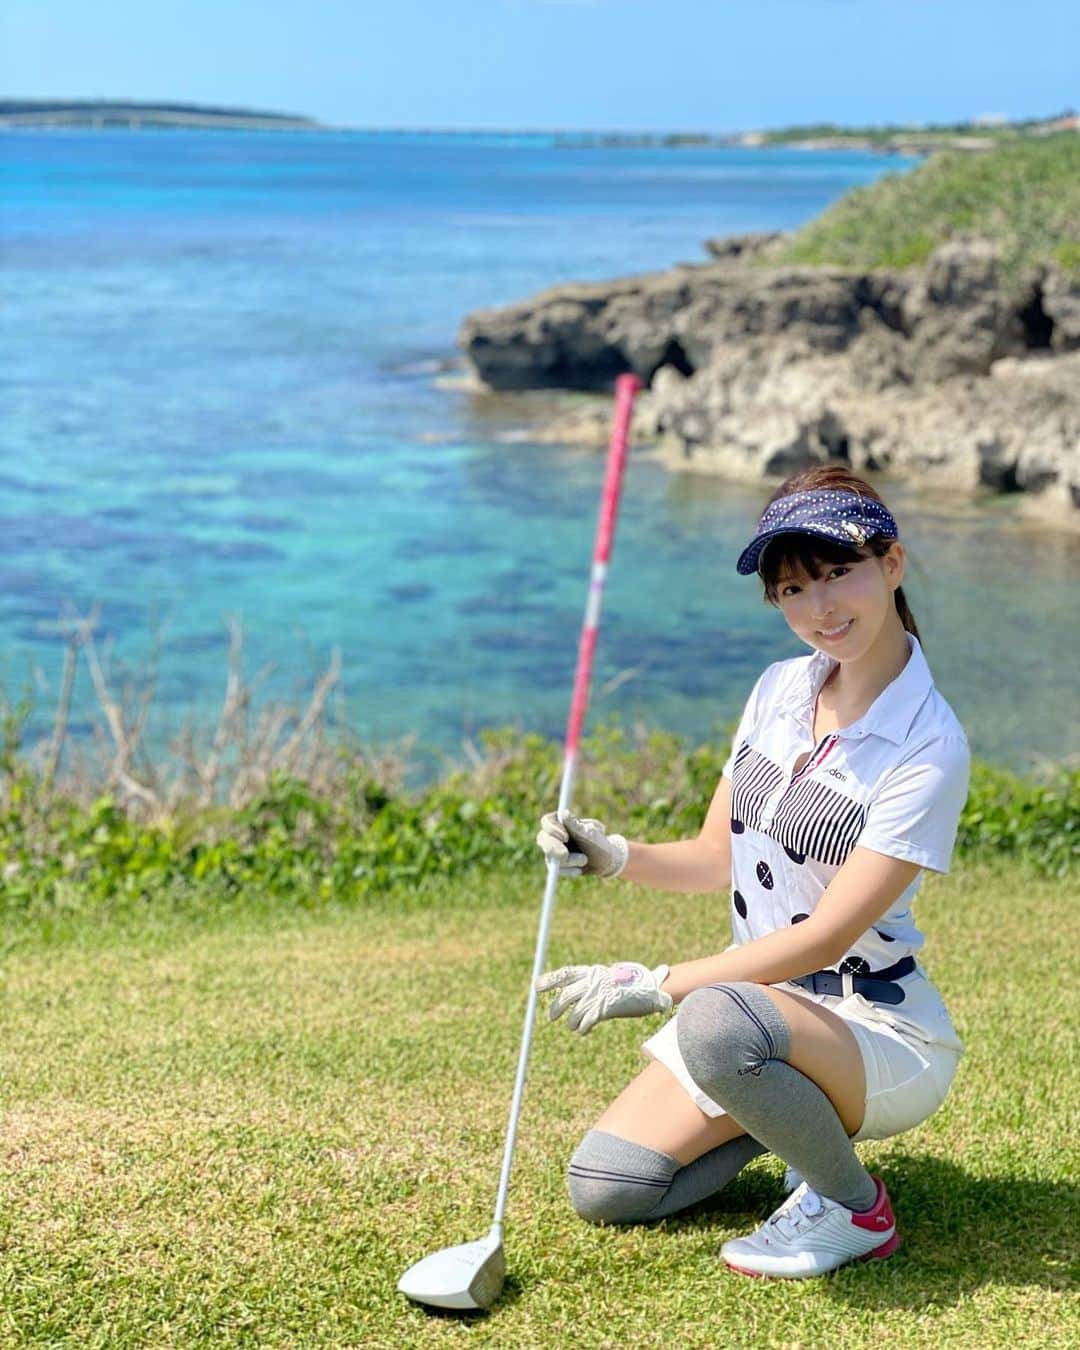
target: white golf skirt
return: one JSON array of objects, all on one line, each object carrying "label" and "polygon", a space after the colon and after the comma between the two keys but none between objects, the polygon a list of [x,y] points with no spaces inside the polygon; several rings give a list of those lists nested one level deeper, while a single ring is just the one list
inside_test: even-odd
[{"label": "white golf skirt", "polygon": [[[884,1139],[908,1130],[928,1118],[943,1103],[963,1052],[940,994],[920,969],[900,981],[906,994],[903,1005],[876,1004],[853,992],[847,995],[818,995],[786,982],[775,987],[828,1008],[849,1025],[862,1055],[866,1081],[866,1108],[863,1122],[853,1140]],[[677,1013],[641,1047],[647,1056],[665,1065],[704,1114],[713,1118],[726,1114],[725,1109],[705,1094],[692,1079],[677,1044]]]}]

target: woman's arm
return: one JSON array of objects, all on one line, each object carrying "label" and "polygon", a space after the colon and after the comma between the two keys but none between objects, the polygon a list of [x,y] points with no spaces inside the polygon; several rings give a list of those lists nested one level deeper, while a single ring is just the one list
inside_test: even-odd
[{"label": "woman's arm", "polygon": [[621,878],[658,889],[681,892],[708,892],[725,890],[730,884],[731,863],[730,807],[731,798],[731,782],[721,777],[700,832],[697,838],[651,845],[628,840],[628,860],[620,874]]},{"label": "woman's arm", "polygon": [[695,988],[719,982],[744,981],[772,985],[833,966],[864,932],[889,909],[921,870],[918,864],[886,856],[863,847],[856,847],[828,886],[809,919],[720,954],[672,966],[661,988],[678,1003]]}]

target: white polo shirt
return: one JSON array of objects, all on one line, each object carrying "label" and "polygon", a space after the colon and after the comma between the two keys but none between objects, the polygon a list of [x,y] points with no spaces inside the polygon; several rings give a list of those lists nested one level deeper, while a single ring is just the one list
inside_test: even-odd
[{"label": "white polo shirt", "polygon": [[[959,818],[967,796],[970,754],[965,734],[952,709],[936,689],[918,639],[908,633],[910,658],[861,719],[814,742],[812,725],[817,693],[838,662],[823,652],[770,665],[752,688],[722,774],[732,782],[732,941],[741,944],[807,918],[856,844],[942,873],[948,870]],[[921,881],[921,872],[882,918],[851,947],[837,968],[842,973],[862,974],[883,969],[920,949],[924,941],[912,917],[912,902]],[[807,750],[813,753],[797,775],[794,764]]]}]

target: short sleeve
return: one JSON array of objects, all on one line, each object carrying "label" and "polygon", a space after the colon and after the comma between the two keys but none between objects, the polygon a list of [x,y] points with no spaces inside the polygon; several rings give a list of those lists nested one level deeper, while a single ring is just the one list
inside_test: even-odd
[{"label": "short sleeve", "polygon": [[961,813],[967,798],[971,756],[966,741],[960,737],[943,737],[929,743],[884,774],[868,807],[865,826],[856,845],[942,873],[948,871]]},{"label": "short sleeve", "polygon": [[748,739],[758,720],[762,698],[762,692],[766,679],[773,667],[769,667],[757,680],[747,700],[734,735],[729,754],[722,768],[722,777],[732,780],[735,759],[739,748],[744,741]]}]

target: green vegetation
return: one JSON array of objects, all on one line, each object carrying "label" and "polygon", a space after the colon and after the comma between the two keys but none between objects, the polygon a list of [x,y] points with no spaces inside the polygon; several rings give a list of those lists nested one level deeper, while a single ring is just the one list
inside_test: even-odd
[{"label": "green vegetation", "polygon": [[[1077,1104],[1077,991],[1058,941],[1074,900],[1062,884],[1018,863],[964,864],[947,878],[928,877],[919,904],[932,973],[945,992],[968,1050],[946,1106],[916,1131],[860,1150],[894,1193],[903,1243],[897,1256],[798,1285],[736,1278],[717,1264],[720,1242],[755,1226],[780,1199],[780,1164],[762,1158],[715,1201],[650,1229],[597,1230],[574,1218],[565,1196],[564,1167],[578,1137],[641,1064],[638,1044],[658,1023],[607,1023],[583,1041],[544,1023],[538,1030],[510,1198],[507,1294],[488,1317],[466,1322],[427,1314],[395,1294],[397,1275],[426,1252],[484,1234],[490,1221],[536,921],[540,867],[432,883],[424,910],[405,911],[397,897],[371,894],[365,906],[260,913],[260,888],[237,894],[231,919],[145,914],[137,926],[82,922],[69,945],[7,950],[1,1011],[4,1167],[0,1170],[0,1344],[119,1350],[135,1347],[713,1346],[1057,1346],[1080,1339],[1076,1297],[1077,1152],[1070,1145]],[[561,888],[549,959],[658,960],[716,949],[726,943],[725,904],[715,896],[669,896],[588,880]]]},{"label": "green vegetation", "polygon": [[[25,705],[7,716],[0,738],[0,866],[4,943],[0,966],[4,1167],[0,1171],[0,1344],[66,1346],[420,1346],[462,1341],[500,1346],[865,1344],[1046,1345],[1070,1342],[1070,1247],[1078,1189],[1066,1122],[1076,1105],[1075,987],[1051,935],[1065,928],[1079,870],[1080,767],[1062,768],[1038,784],[977,764],[953,875],[927,878],[919,905],[934,970],[971,1049],[946,1107],[916,1132],[863,1151],[895,1192],[905,1244],[897,1258],[796,1287],[740,1280],[717,1267],[723,1238],[751,1228],[778,1202],[779,1163],[761,1159],[717,1201],[652,1229],[602,1232],[576,1221],[566,1203],[562,1171],[576,1139],[637,1067],[644,1026],[614,1023],[579,1044],[559,1026],[539,1033],[512,1194],[507,1295],[487,1319],[466,1323],[427,1315],[395,1294],[396,1276],[425,1252],[484,1233],[491,1215],[542,877],[533,840],[537,813],[556,799],[560,747],[537,736],[495,731],[457,772],[408,792],[401,764],[324,740],[320,712],[332,669],[307,708],[246,733],[238,675],[209,751],[187,738],[181,772],[157,763],[104,681],[98,690],[115,736],[100,774],[72,775],[79,747],[62,748],[67,704],[62,697],[53,736],[24,752]],[[586,744],[577,800],[630,833],[658,839],[695,831],[721,769],[728,737],[704,747],[610,726]],[[727,944],[726,904],[721,896],[670,896],[588,881],[563,886],[550,961],[687,956]]]},{"label": "green vegetation", "polygon": [[794,235],[786,250],[769,262],[827,264],[859,268],[904,267],[924,262],[936,246],[956,235],[976,235],[998,244],[1006,273],[1015,276],[1030,266],[1054,263],[1080,277],[1080,134],[1066,131],[1049,137],[1006,140],[997,149],[981,154],[941,153],[907,174],[888,176],[848,194]]},{"label": "green vegetation", "polygon": [[917,124],[882,124],[859,127],[845,126],[833,123],[805,124],[772,129],[757,134],[763,144],[798,144],[808,142],[851,142],[881,148],[918,145],[931,149],[944,146],[959,139],[971,138],[983,142],[1012,140],[1045,133],[1056,125],[1070,120],[1074,115],[1069,109],[1054,117],[1023,119],[1015,121],[986,119],[951,123]]},{"label": "green vegetation", "polygon": [[[400,788],[401,768],[376,766],[369,757],[338,756],[316,785],[273,771],[236,807],[182,805],[148,819],[138,798],[124,807],[110,794],[80,802],[48,789],[9,749],[7,778],[0,806],[0,913],[60,934],[80,915],[181,909],[214,913],[256,893],[268,907],[315,909],[396,893],[410,906],[427,903],[428,888],[475,871],[533,865],[536,819],[557,798],[561,748],[537,735],[489,732],[474,763],[417,792]],[[577,797],[592,812],[633,836],[660,839],[696,833],[726,756],[726,739],[692,748],[671,733],[631,734],[616,726],[600,731],[585,744]],[[1015,858],[1043,875],[1061,877],[1080,871],[1080,767],[1064,768],[1040,784],[977,763],[957,842],[960,856],[975,859]]]},{"label": "green vegetation", "polygon": [[1045,136],[1074,126],[1075,115],[1070,109],[1054,116],[1016,120],[988,118],[951,123],[848,126],[827,122],[721,134],[698,131],[617,133],[584,131],[553,133],[556,146],[610,148],[681,148],[741,146],[804,146],[810,148],[845,148],[908,154],[924,154],[952,148],[975,152],[988,149],[999,143]]}]

